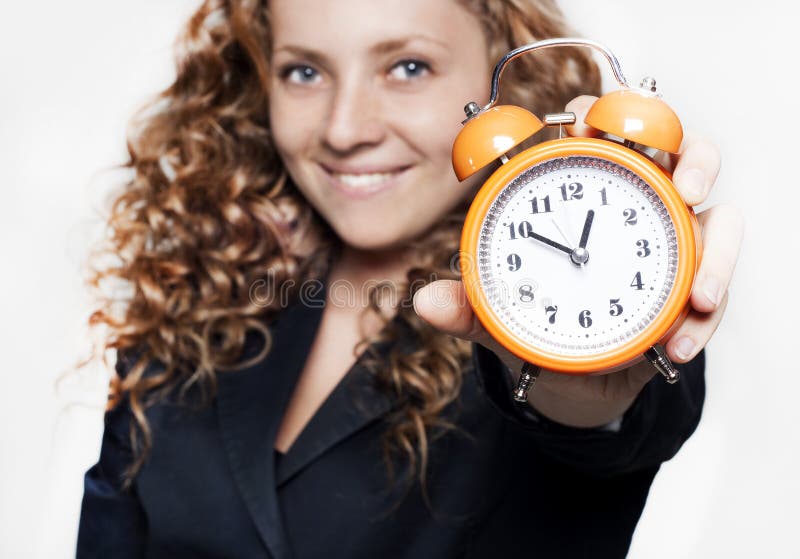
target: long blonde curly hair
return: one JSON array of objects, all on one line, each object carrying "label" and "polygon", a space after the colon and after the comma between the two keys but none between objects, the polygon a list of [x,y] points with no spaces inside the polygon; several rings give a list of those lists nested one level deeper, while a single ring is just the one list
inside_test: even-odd
[{"label": "long blonde curly hair", "polygon": [[[177,44],[177,73],[174,82],[135,116],[129,129],[127,169],[132,173],[111,204],[106,237],[91,256],[89,281],[98,301],[88,323],[100,332],[97,353],[115,350],[118,356],[132,350],[136,357],[123,374],[112,377],[109,408],[125,401],[132,413],[131,438],[136,457],[128,472],[130,482],[142,465],[153,442],[145,410],[174,390],[200,389],[206,401],[214,397],[217,374],[261,360],[269,349],[269,323],[281,310],[281,297],[255,301],[250,290],[259,281],[294,298],[304,280],[320,278],[339,247],[339,240],[292,183],[274,147],[268,117],[270,43],[270,11],[266,0],[206,0],[189,20]],[[430,439],[448,428],[441,411],[458,397],[470,346],[432,329],[418,318],[409,303],[415,289],[434,279],[458,277],[450,263],[457,252],[460,231],[469,200],[463,203],[411,247],[412,262],[395,316],[376,338],[363,340],[360,347],[369,349],[374,341],[412,340],[370,361],[377,385],[390,392],[398,404],[389,418],[384,442],[387,455],[399,453],[424,483]],[[588,52],[580,49],[548,49],[537,56],[519,58],[504,75],[504,99],[542,113],[562,110],[566,102],[579,94],[599,92],[599,73]],[[545,38],[568,35],[568,27],[553,0],[458,0],[483,23],[491,65],[511,48]],[[246,333],[257,330],[266,341],[260,354],[243,364],[241,357]],[[380,302],[374,296],[370,307],[377,312]]]}]

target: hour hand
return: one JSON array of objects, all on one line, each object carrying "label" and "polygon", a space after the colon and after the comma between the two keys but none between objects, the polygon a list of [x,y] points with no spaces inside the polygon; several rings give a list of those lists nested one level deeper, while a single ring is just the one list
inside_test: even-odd
[{"label": "hour hand", "polygon": [[534,232],[530,232],[530,237],[535,239],[550,246],[562,251],[570,255],[573,251],[568,247]]}]

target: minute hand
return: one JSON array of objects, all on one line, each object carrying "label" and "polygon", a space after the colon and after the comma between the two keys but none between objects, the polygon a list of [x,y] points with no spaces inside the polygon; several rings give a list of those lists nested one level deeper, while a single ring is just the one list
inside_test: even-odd
[{"label": "minute hand", "polygon": [[569,254],[573,253],[572,249],[571,249],[557,242],[536,233],[531,231],[530,234],[531,237],[548,245]]}]

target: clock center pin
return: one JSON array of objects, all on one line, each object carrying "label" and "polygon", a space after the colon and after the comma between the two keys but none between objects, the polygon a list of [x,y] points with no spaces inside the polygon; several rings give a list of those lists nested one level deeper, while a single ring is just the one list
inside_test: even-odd
[{"label": "clock center pin", "polygon": [[571,261],[575,264],[579,266],[585,265],[588,261],[589,257],[589,253],[587,249],[578,247],[571,252],[570,257]]}]

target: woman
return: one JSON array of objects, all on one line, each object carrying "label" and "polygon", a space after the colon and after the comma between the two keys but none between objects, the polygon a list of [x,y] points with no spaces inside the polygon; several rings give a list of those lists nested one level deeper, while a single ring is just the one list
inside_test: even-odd
[{"label": "woman", "polygon": [[[175,83],[144,113],[129,141],[133,178],[114,203],[107,251],[116,262],[98,269],[95,284],[121,278],[131,289],[126,298],[107,298],[91,319],[110,333],[103,347],[119,351],[100,460],[87,474],[78,545],[79,557],[349,557],[624,556],[658,464],[674,455],[698,423],[704,395],[702,350],[721,318],[742,229],[736,211],[720,206],[702,214],[707,252],[692,296],[693,312],[667,345],[671,357],[684,365],[682,382],[668,387],[643,364],[610,375],[576,378],[544,373],[523,409],[512,406],[509,385],[520,364],[489,339],[465,303],[463,291],[450,267],[469,200],[485,175],[459,185],[450,169],[450,151],[465,100],[485,101],[493,62],[513,46],[569,33],[551,1],[299,0],[207,0],[190,20],[183,43]],[[520,60],[505,79],[509,100],[541,112],[557,111],[580,93],[598,93],[599,76],[586,51],[554,50]],[[704,141],[687,142],[675,168],[675,182],[689,204],[704,200],[719,170],[716,149]],[[581,117],[593,98],[579,97],[567,107]],[[572,133],[593,133],[579,123]]]}]

